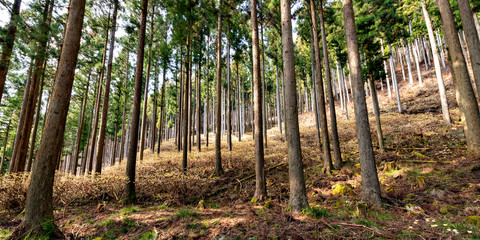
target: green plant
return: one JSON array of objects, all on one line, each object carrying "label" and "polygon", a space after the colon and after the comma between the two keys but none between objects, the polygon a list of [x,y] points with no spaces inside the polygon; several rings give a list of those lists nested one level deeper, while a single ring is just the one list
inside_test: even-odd
[{"label": "green plant", "polygon": [[314,207],[310,208],[307,208],[302,210],[302,212],[303,214],[315,219],[323,218],[325,217],[329,217],[330,215],[327,209],[323,208]]},{"label": "green plant", "polygon": [[198,213],[188,208],[180,208],[176,214],[173,216],[176,218],[181,218],[194,217],[198,216]]}]

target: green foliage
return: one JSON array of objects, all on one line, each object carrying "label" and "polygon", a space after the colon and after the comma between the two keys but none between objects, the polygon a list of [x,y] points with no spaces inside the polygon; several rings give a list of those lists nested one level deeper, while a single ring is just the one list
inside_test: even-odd
[{"label": "green foliage", "polygon": [[136,206],[133,206],[129,207],[121,209],[119,214],[122,215],[126,215],[137,212],[141,209],[140,208]]},{"label": "green foliage", "polygon": [[302,210],[302,212],[303,214],[315,219],[325,218],[331,216],[331,215],[326,208],[310,207],[312,208],[307,208]]}]

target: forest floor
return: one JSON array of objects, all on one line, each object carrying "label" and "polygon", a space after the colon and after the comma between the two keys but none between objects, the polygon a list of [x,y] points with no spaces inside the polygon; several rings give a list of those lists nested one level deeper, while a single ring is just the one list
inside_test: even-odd
[{"label": "forest floor", "polygon": [[[250,134],[243,136],[240,143],[235,136],[231,152],[223,142],[222,156],[225,173],[219,177],[211,177],[214,164],[214,136],[210,136],[210,147],[205,147],[203,138],[201,153],[193,146],[189,154],[188,173],[184,176],[181,171],[181,154],[172,143],[163,143],[160,155],[147,151],[144,160],[137,163],[137,188],[138,204],[123,205],[121,195],[124,184],[125,162],[105,170],[100,178],[89,178],[58,175],[54,190],[55,216],[57,224],[67,237],[73,239],[359,239],[480,239],[480,159],[471,157],[466,150],[465,142],[449,73],[445,75],[453,124],[447,127],[442,120],[438,91],[433,71],[424,71],[424,86],[400,82],[403,113],[398,113],[395,97],[389,98],[386,89],[379,91],[382,124],[387,150],[384,154],[376,151],[376,160],[385,206],[381,208],[368,208],[366,216],[357,217],[356,206],[362,189],[352,102],[349,107],[349,121],[341,110],[337,108],[339,133],[344,167],[329,174],[323,174],[313,112],[300,115],[300,130],[308,199],[312,209],[300,214],[293,214],[287,210],[289,187],[286,143],[278,128],[269,129],[265,157],[268,200],[264,202],[251,202],[255,190],[254,165],[254,143]],[[21,220],[26,185],[20,176],[1,179],[0,185],[0,204],[9,210],[0,211],[0,237],[8,235]],[[370,122],[373,142],[377,145],[374,119],[371,107],[371,99],[367,97],[370,113]]]}]

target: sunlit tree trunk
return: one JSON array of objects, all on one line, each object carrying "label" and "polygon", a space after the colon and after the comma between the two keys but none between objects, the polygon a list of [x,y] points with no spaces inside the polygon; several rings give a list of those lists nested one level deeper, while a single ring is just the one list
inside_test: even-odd
[{"label": "sunlit tree trunk", "polygon": [[127,158],[126,175],[128,179],[125,190],[126,190],[125,199],[126,197],[126,202],[133,202],[136,200],[135,183],[135,173],[138,142],[138,131],[140,112],[141,93],[142,77],[143,73],[145,37],[148,0],[142,0],[142,8],[140,22],[138,42],[137,55],[135,78],[135,87],[133,101],[133,105],[131,125],[130,130],[128,152]]},{"label": "sunlit tree trunk", "polygon": [[380,186],[378,178],[373,149],[368,118],[368,114],[366,106],[366,102],[361,73],[361,66],[358,42],[356,30],[352,0],[343,0],[343,13],[344,17],[347,46],[351,75],[354,84],[352,87],[354,98],[355,115],[360,161],[362,177],[362,194],[361,199],[368,204],[380,206],[382,204]]},{"label": "sunlit tree trunk", "polygon": [[221,82],[222,80],[221,76],[222,72],[222,49],[221,51],[222,43],[221,45],[222,39],[222,28],[221,5],[221,0],[218,0],[218,22],[217,35],[218,33],[217,40],[217,67],[216,65],[217,70],[216,74],[217,78],[216,95],[216,107],[215,128],[216,126],[215,133],[215,165],[214,174],[218,176],[223,173],[221,151],[221,110],[222,97],[221,99],[222,86]]}]

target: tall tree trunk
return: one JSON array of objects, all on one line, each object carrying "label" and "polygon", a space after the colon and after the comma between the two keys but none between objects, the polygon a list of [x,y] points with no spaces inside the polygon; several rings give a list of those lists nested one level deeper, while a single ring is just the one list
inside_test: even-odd
[{"label": "tall tree trunk", "polygon": [[209,59],[210,61],[210,31],[208,34],[207,54],[207,62],[206,69],[207,67],[206,86],[206,112],[205,110],[206,118],[205,125],[206,143],[206,147],[210,146],[209,145],[209,117],[210,93],[210,85],[209,87],[210,79],[210,73],[209,75],[210,70],[209,66],[210,62]]},{"label": "tall tree trunk", "polygon": [[[263,11],[260,12],[261,19],[262,17],[260,24],[260,31],[261,37],[260,35],[262,53],[261,57],[262,65],[261,69],[262,73],[261,72],[262,82],[262,104],[263,110],[262,108],[263,124],[262,126],[263,130],[264,144],[266,149],[268,146],[268,142],[267,140],[268,136],[267,132],[268,128],[267,115],[266,107],[267,109],[266,92],[266,88],[265,67],[265,48],[264,44],[263,23]],[[260,2],[260,6],[261,8],[262,0]]]},{"label": "tall tree trunk", "polygon": [[432,50],[433,57],[436,77],[439,89],[440,98],[441,102],[442,112],[444,122],[448,125],[450,125],[451,121],[448,104],[445,87],[442,74],[441,69],[438,53],[438,50],[430,18],[424,1],[422,0],[422,8],[426,24]]},{"label": "tall tree trunk", "polygon": [[189,130],[190,132],[189,125],[189,110],[190,106],[189,102],[190,94],[189,90],[191,81],[190,76],[190,68],[189,64],[191,64],[190,59],[191,49],[191,33],[189,32],[187,39],[187,52],[185,62],[185,67],[186,71],[185,79],[184,100],[183,123],[183,148],[182,167],[182,171],[185,175],[187,170],[188,150],[188,146]]},{"label": "tall tree trunk", "polygon": [[163,70],[163,78],[161,90],[160,105],[161,105],[160,122],[159,132],[158,139],[157,154],[159,154],[161,149],[162,135],[162,129],[164,125],[165,119],[165,104],[166,79],[167,63],[164,63]]},{"label": "tall tree trunk", "polygon": [[12,7],[11,16],[6,33],[4,40],[4,44],[2,50],[2,54],[0,60],[0,103],[1,103],[8,71],[13,48],[17,29],[17,23],[19,15],[21,3],[21,0],[14,0]]},{"label": "tall tree trunk", "polygon": [[154,23],[154,8],[155,4],[153,2],[152,4],[152,12],[150,26],[150,37],[148,45],[149,45],[149,49],[147,69],[145,82],[144,93],[144,98],[142,114],[142,124],[140,142],[140,158],[139,156],[140,161],[142,161],[144,156],[144,151],[145,145],[148,120],[147,117],[148,93],[148,90],[150,78],[151,65],[153,54],[152,43],[153,39]]},{"label": "tall tree trunk", "polygon": [[232,141],[231,137],[232,129],[232,124],[231,103],[231,87],[230,83],[231,79],[231,73],[230,52],[230,40],[228,36],[229,30],[228,28],[226,35],[227,35],[227,87],[226,98],[227,98],[226,102],[227,106],[227,113],[226,111],[227,117],[227,122],[226,120],[227,128],[227,142],[229,150],[230,151],[232,151]]},{"label": "tall tree trunk", "polygon": [[113,9],[112,23],[110,44],[106,79],[104,91],[103,105],[101,117],[101,122],[99,131],[99,135],[97,143],[97,149],[95,169],[95,174],[101,174],[102,162],[102,158],[104,147],[104,142],[105,138],[107,121],[109,104],[109,98],[111,81],[113,58],[114,47],[115,41],[115,37],[117,16],[118,6],[119,5],[118,0],[114,0],[113,3],[114,4]]},{"label": "tall tree trunk", "polygon": [[[313,36],[313,28],[311,25],[310,29],[311,41],[310,47],[312,67],[312,79],[314,91],[314,111],[315,115],[316,131],[317,140],[320,144],[321,141],[320,134],[320,127],[318,110],[317,93],[317,85],[315,79],[316,72],[315,71],[315,54]],[[343,98],[341,99],[342,107],[343,109]],[[341,94],[344,91],[340,91]],[[283,81],[282,84],[284,86]],[[285,92],[284,90],[284,94],[285,96]]]},{"label": "tall tree trunk", "polygon": [[343,166],[341,155],[338,133],[336,116],[335,103],[332,87],[332,80],[329,69],[330,69],[329,60],[329,54],[327,46],[327,42],[326,38],[324,22],[323,3],[321,0],[320,2],[319,12],[320,16],[320,26],[321,30],[322,44],[324,60],[324,64],[327,87],[328,103],[329,107],[331,124],[332,137],[333,149],[335,159],[334,162],[334,168],[339,169]]},{"label": "tall tree trunk", "polygon": [[464,32],[468,48],[471,64],[473,70],[473,74],[477,91],[480,97],[480,41],[479,36],[476,29],[473,17],[473,14],[470,8],[469,0],[458,0],[458,6]]},{"label": "tall tree trunk", "polygon": [[[197,149],[199,153],[201,150],[201,133],[200,129],[201,121],[201,84],[202,70],[201,66],[202,62],[201,61],[202,57],[199,57],[198,70],[198,75],[196,83],[196,96],[197,94],[196,101],[196,106],[197,104],[196,111],[197,109],[196,116],[196,123],[197,143]],[[200,38],[200,46],[203,43],[202,38]]]},{"label": "tall tree trunk", "polygon": [[215,128],[216,126],[215,133],[215,167],[214,174],[218,176],[223,173],[221,151],[221,103],[222,99],[221,97],[222,83],[221,85],[222,80],[221,76],[222,72],[222,49],[221,51],[222,43],[221,45],[222,37],[222,25],[221,4],[221,0],[218,0],[218,22],[217,35],[218,33],[217,40],[217,71],[216,75],[217,79],[216,94],[216,107]]},{"label": "tall tree trunk", "polygon": [[299,128],[297,103],[296,94],[296,85],[294,52],[292,36],[292,29],[290,7],[290,0],[280,0],[281,7],[282,39],[283,57],[284,77],[286,98],[285,99],[286,116],[285,123],[286,121],[289,167],[290,194],[289,205],[293,212],[301,212],[302,209],[309,207],[306,195],[306,191],[301,150]]},{"label": "tall tree trunk", "polygon": [[[241,97],[241,92],[240,79],[239,72],[238,61],[236,61],[236,69],[237,85],[238,87],[236,92],[235,90],[237,97],[236,105],[237,115],[237,126],[238,140],[240,143],[241,139],[241,109],[240,111],[241,103],[240,105]],[[277,78],[277,82],[278,84],[278,80]]]},{"label": "tall tree trunk", "polygon": [[157,119],[158,119],[157,115],[157,111],[158,103],[157,105],[158,99],[158,82],[159,78],[158,71],[158,61],[156,64],[155,73],[154,92],[153,107],[152,111],[153,111],[152,121],[152,125],[150,139],[150,146],[153,154],[155,151],[156,132],[157,126],[156,128],[157,123]]},{"label": "tall tree trunk", "polygon": [[279,86],[279,78],[278,65],[275,66],[276,74],[276,91],[277,113],[277,122],[279,129],[280,135],[282,135],[282,122],[281,113],[280,108],[281,110],[281,104]]},{"label": "tall tree trunk", "polygon": [[21,224],[16,228],[14,233],[9,237],[12,239],[21,238],[28,232],[30,237],[47,235],[48,238],[63,238],[63,234],[58,229],[55,224],[53,209],[53,187],[55,172],[55,166],[57,158],[60,154],[64,135],[66,119],[68,111],[72,89],[75,71],[80,45],[81,32],[85,10],[85,0],[71,0],[70,2],[64,34],[64,38],[52,92],[52,95],[46,117],[45,123],[45,127],[48,131],[43,132],[41,138],[35,162],[33,168],[26,203],[25,216]]},{"label": "tall tree trunk", "polygon": [[[106,53],[108,42],[109,37],[108,39],[109,34],[107,29],[106,31],[106,36],[105,40],[103,53],[102,58],[102,65],[100,70],[99,79],[99,84],[96,101],[94,123],[93,128],[93,132],[91,140],[91,147],[89,155],[87,160],[88,162],[88,172],[92,173],[93,175],[93,162],[96,144],[98,127],[98,123],[100,115],[100,111],[102,100],[101,102],[102,97],[103,81],[104,73],[105,69]],[[109,17],[108,24],[109,24],[110,19]]]},{"label": "tall tree trunk", "polygon": [[369,82],[369,86],[371,91],[373,105],[373,109],[375,117],[376,123],[377,133],[377,137],[380,151],[383,153],[385,151],[383,133],[381,125],[380,113],[380,109],[378,100],[377,91],[373,78],[373,74],[370,74]]},{"label": "tall tree trunk", "polygon": [[86,110],[86,107],[88,99],[89,84],[90,82],[91,70],[88,77],[86,88],[85,91],[85,95],[83,99],[83,102],[80,115],[79,120],[76,137],[75,150],[73,156],[71,167],[71,172],[75,177],[77,173],[78,159],[78,157],[80,152],[80,148],[84,123],[85,114]]},{"label": "tall tree trunk", "polygon": [[459,96],[459,102],[460,110],[463,114],[465,118],[465,122],[463,124],[469,152],[475,155],[480,155],[480,115],[478,105],[468,72],[466,62],[461,48],[453,15],[452,9],[448,0],[437,0],[437,4],[441,14],[443,29],[450,55],[455,77],[453,78],[456,91]]},{"label": "tall tree trunk", "polygon": [[123,106],[122,125],[122,129],[120,147],[119,158],[119,162],[120,164],[123,159],[124,155],[125,142],[126,136],[125,138],[126,130],[125,126],[126,118],[126,114],[127,96],[127,92],[129,73],[128,75],[129,69],[129,61],[128,61],[130,53],[127,50],[126,57],[126,69],[125,82],[123,87],[124,91],[124,101]]},{"label": "tall tree trunk", "polygon": [[44,7],[44,11],[40,25],[41,35],[38,36],[38,50],[35,59],[32,76],[30,81],[29,88],[24,91],[29,91],[25,96],[21,111],[20,118],[24,118],[24,120],[19,120],[24,124],[19,124],[17,135],[19,136],[15,146],[13,156],[11,160],[14,164],[11,172],[23,172],[25,169],[28,147],[33,121],[33,117],[35,112],[35,108],[38,95],[41,78],[44,72],[44,63],[47,59],[48,38],[50,30],[50,25],[54,3],[54,0],[46,0]]},{"label": "tall tree trunk", "polygon": [[141,18],[139,30],[136,67],[135,76],[135,86],[133,102],[132,118],[130,130],[129,143],[127,159],[126,173],[128,180],[126,186],[126,202],[133,202],[136,200],[135,183],[135,173],[137,152],[138,142],[138,129],[140,113],[141,91],[142,80],[145,48],[145,41],[146,21],[148,9],[148,0],[142,0],[142,5]]},{"label": "tall tree trunk", "polygon": [[3,150],[2,157],[0,163],[0,175],[2,175],[3,171],[3,167],[4,163],[6,150],[8,139],[9,132],[11,124],[11,117],[7,126],[5,136]]},{"label": "tall tree trunk", "polygon": [[262,85],[260,61],[260,52],[258,28],[257,13],[257,0],[251,0],[251,17],[252,39],[253,78],[254,90],[253,88],[254,102],[254,123],[255,157],[256,188],[254,197],[257,201],[261,201],[265,200],[267,196],[264,163],[263,125],[262,104],[263,99],[262,96]]},{"label": "tall tree trunk", "polygon": [[[39,93],[38,100],[35,117],[34,128],[33,128],[31,140],[30,147],[27,164],[26,171],[30,173],[31,169],[35,147],[37,133],[39,121],[40,119],[42,100],[44,83],[45,76],[45,72],[42,76],[42,80],[41,80]],[[44,63],[44,67],[42,68],[46,69],[46,62],[47,64],[46,60]]]},{"label": "tall tree trunk", "polygon": [[[322,140],[321,145],[323,152],[323,159],[324,163],[323,170],[325,172],[331,172],[332,168],[332,164],[329,139],[327,122],[324,91],[324,83],[322,79],[320,52],[317,23],[316,11],[314,1],[310,0],[311,19],[312,23],[313,31],[313,36],[315,55],[315,63],[316,77],[315,75],[317,86],[317,101],[319,109],[319,116],[321,139]],[[329,76],[328,67],[325,74]]]},{"label": "tall tree trunk", "polygon": [[358,144],[362,177],[362,194],[361,199],[368,204],[380,206],[382,204],[380,186],[375,163],[375,159],[370,132],[366,102],[361,73],[361,65],[359,51],[352,0],[343,0],[343,10],[348,51],[348,53],[351,75],[353,82],[352,88],[354,95],[355,118],[356,122]]}]

